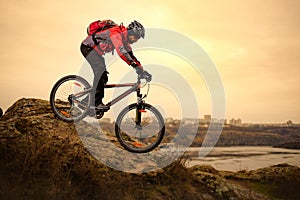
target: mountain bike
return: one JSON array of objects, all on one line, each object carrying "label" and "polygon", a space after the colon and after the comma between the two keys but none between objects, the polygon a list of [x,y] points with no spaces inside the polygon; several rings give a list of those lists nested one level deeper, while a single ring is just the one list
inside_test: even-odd
[{"label": "mountain bike", "polygon": [[[130,152],[141,153],[146,153],[156,148],[161,142],[165,133],[165,127],[164,120],[160,112],[153,106],[144,102],[149,92],[152,76],[146,70],[143,75],[138,75],[136,83],[114,84],[106,84],[104,89],[123,87],[128,87],[130,88],[106,104],[109,108],[130,94],[136,91],[137,102],[126,106],[119,114],[115,123],[115,133],[118,140],[123,147]],[[74,75],[69,75],[58,80],[51,90],[50,99],[51,108],[56,117],[66,122],[77,122],[83,119],[88,115],[93,116],[96,110],[101,115],[97,115],[96,119],[101,119],[107,110],[99,110],[93,105],[95,93],[93,87],[82,77]],[[141,94],[141,88],[148,86],[147,94]],[[146,81],[142,83],[142,78]]]}]

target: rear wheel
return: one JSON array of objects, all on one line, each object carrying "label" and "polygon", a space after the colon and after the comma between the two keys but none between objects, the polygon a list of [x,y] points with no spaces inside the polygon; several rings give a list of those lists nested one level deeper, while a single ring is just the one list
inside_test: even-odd
[{"label": "rear wheel", "polygon": [[[164,120],[159,111],[154,107],[149,104],[144,104],[145,108],[142,110],[137,110],[137,104],[132,104],[122,110],[118,117],[116,121],[115,128],[116,135],[121,145],[127,150],[131,152],[140,153],[145,153],[150,151],[157,147],[161,142],[163,138],[165,133],[165,129]],[[137,123],[138,120],[136,120],[137,112],[140,112],[140,123]]]},{"label": "rear wheel", "polygon": [[[90,93],[85,91],[91,87],[87,81],[83,78],[79,76],[74,75],[70,75],[62,78],[54,85],[51,91],[50,97],[50,101],[51,107],[55,115],[60,119],[67,122],[74,122],[79,121],[84,118],[87,114],[88,110],[84,107],[79,107],[75,100],[82,101],[83,99],[87,100],[87,105],[89,105],[91,100]],[[77,96],[75,95],[80,93],[84,95]]]}]

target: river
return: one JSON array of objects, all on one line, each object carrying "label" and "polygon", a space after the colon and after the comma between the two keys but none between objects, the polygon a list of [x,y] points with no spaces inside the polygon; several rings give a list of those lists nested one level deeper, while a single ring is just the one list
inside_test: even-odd
[{"label": "river", "polygon": [[[235,171],[244,170],[253,170],[278,164],[286,163],[292,165],[300,167],[300,150],[295,150],[279,148],[273,148],[269,146],[237,146],[233,147],[216,147],[203,158],[201,159],[198,157],[200,148],[193,147],[189,148],[192,156],[190,161],[188,161],[188,166],[201,165],[205,164],[210,165],[219,170]],[[208,148],[202,148],[202,151],[208,151]]]}]

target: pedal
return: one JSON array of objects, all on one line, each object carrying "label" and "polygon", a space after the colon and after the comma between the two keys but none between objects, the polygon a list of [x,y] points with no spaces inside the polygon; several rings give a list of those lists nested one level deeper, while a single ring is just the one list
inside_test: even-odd
[{"label": "pedal", "polygon": [[95,108],[96,111],[106,112],[111,108],[108,106],[105,105],[96,107]]},{"label": "pedal", "polygon": [[105,112],[96,111],[95,116],[96,119],[101,119],[103,117],[104,113]]}]

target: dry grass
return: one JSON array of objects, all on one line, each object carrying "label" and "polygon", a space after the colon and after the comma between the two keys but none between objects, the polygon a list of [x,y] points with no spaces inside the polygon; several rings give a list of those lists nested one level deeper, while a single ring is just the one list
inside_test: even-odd
[{"label": "dry grass", "polygon": [[192,198],[196,199],[197,193],[195,189],[192,185],[192,172],[185,167],[185,160],[180,159],[158,172],[142,174],[130,174],[116,171],[107,167],[96,160],[88,153],[81,143],[77,135],[67,135],[69,137],[40,135],[39,137],[28,134],[22,135],[18,138],[10,138],[10,142],[0,143],[0,199],[105,199],[166,199],[164,198],[175,199],[188,195]]}]

